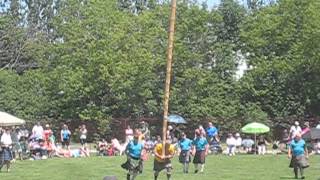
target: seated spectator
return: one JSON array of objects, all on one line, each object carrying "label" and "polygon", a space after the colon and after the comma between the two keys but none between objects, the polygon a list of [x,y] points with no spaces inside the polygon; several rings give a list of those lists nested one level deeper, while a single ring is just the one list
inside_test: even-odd
[{"label": "seated spectator", "polygon": [[230,156],[235,155],[236,140],[235,139],[231,133],[229,133],[227,139],[226,138],[227,150],[227,154]]},{"label": "seated spectator", "polygon": [[251,136],[246,136],[246,137],[244,140],[243,138],[242,145],[247,153],[251,153],[252,151],[252,146],[254,145],[254,141],[249,137]]},{"label": "seated spectator", "polygon": [[108,144],[106,140],[104,139],[102,139],[102,140],[98,142],[98,147],[97,148],[99,155],[106,156],[107,155],[106,151],[107,153],[107,148]]},{"label": "seated spectator", "polygon": [[114,137],[111,141],[113,148],[118,151],[120,156],[122,155],[125,150],[126,147],[125,146],[120,144],[118,140],[115,138]]}]

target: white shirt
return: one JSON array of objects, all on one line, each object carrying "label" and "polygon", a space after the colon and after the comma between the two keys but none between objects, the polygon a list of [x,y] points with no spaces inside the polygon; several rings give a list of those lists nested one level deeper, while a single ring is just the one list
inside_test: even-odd
[{"label": "white shirt", "polygon": [[33,135],[35,135],[37,137],[42,137],[43,135],[43,127],[41,126],[35,125],[32,130]]},{"label": "white shirt", "polygon": [[294,138],[296,135],[297,134],[302,132],[302,130],[300,126],[291,126],[290,130],[291,136],[291,138]]},{"label": "white shirt", "polygon": [[242,144],[242,139],[243,138],[239,137],[235,139],[236,145],[237,146],[241,146]]},{"label": "white shirt", "polygon": [[235,146],[236,145],[236,141],[234,137],[230,137],[226,139],[226,144],[229,146]]},{"label": "white shirt", "polygon": [[7,145],[11,145],[12,143],[11,135],[7,133],[3,133],[2,137],[1,135],[1,141],[0,139],[1,144]]},{"label": "white shirt", "polygon": [[87,135],[87,129],[81,129],[80,132],[81,136],[80,134],[80,139],[86,139]]}]

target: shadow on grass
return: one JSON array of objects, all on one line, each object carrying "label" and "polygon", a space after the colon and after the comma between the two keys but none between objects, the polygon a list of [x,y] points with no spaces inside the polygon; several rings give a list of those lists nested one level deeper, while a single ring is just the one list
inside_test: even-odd
[{"label": "shadow on grass", "polygon": [[297,179],[291,176],[282,176],[284,177],[280,177],[280,179]]}]

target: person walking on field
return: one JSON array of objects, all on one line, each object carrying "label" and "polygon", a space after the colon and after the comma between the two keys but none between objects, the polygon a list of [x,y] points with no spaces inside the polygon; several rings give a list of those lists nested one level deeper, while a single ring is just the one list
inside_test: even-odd
[{"label": "person walking on field", "polygon": [[185,133],[182,133],[181,136],[181,140],[179,140],[178,145],[181,151],[179,157],[179,162],[183,164],[183,173],[188,173],[189,165],[190,160],[191,162],[191,153],[190,153],[192,145],[192,141],[191,140],[187,138]]},{"label": "person walking on field", "polygon": [[71,134],[70,130],[69,130],[67,125],[65,124],[64,124],[60,134],[61,136],[62,147],[64,148],[66,145],[66,149],[69,149],[70,140]]},{"label": "person walking on field", "polygon": [[200,172],[204,172],[205,158],[207,156],[209,147],[207,139],[204,136],[204,135],[205,134],[198,129],[195,131],[196,137],[193,141],[193,150],[192,150],[194,157],[193,162],[195,166],[195,173],[198,173],[200,167]]},{"label": "person walking on field", "polygon": [[155,154],[154,163],[154,169],[153,167],[154,173],[154,180],[157,180],[160,172],[165,169],[166,169],[167,176],[167,180],[171,180],[171,176],[172,168],[171,160],[174,156],[175,151],[175,147],[171,144],[171,140],[169,137],[166,141],[165,146],[165,154],[163,157],[162,153],[163,145],[161,142],[156,145],[154,149],[154,156]]},{"label": "person walking on field", "polygon": [[305,142],[301,137],[301,134],[296,134],[289,147],[288,153],[288,157],[291,158],[290,164],[289,167],[294,169],[295,178],[297,179],[298,177],[298,171],[300,171],[301,179],[303,179],[305,178],[304,173],[304,168],[310,167],[307,161],[308,157],[309,157],[307,148]]},{"label": "person walking on field", "polygon": [[120,166],[123,168],[127,170],[128,170],[127,176],[127,180],[134,180],[137,175],[141,172],[143,167],[142,164],[143,163],[141,157],[143,149],[144,148],[141,142],[139,142],[139,134],[135,134],[133,140],[129,141],[129,143],[127,144],[125,152],[127,156],[127,161],[123,164]]}]

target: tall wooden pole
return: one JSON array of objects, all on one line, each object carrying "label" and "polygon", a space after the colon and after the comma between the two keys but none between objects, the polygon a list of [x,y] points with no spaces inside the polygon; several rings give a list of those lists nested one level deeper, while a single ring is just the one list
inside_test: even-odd
[{"label": "tall wooden pole", "polygon": [[163,106],[164,113],[163,116],[163,143],[162,154],[164,157],[165,153],[165,146],[167,130],[168,112],[169,103],[170,87],[171,76],[172,66],[173,49],[174,33],[175,28],[176,10],[176,0],[171,0],[171,12],[169,22],[170,20],[169,29],[167,53],[167,64],[166,75],[165,90]]}]

